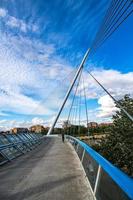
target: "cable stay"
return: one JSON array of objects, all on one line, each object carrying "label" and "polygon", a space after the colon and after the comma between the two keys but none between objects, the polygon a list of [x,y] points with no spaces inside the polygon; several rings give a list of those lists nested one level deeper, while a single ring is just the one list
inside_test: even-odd
[{"label": "cable stay", "polygon": [[[81,77],[82,69],[77,80],[77,84],[75,88],[75,91],[73,96],[72,101],[68,115],[67,122],[69,126],[69,122],[73,121],[71,120],[74,119],[74,115],[72,118],[72,113],[74,106],[75,106],[75,112],[77,112],[76,107],[77,105],[74,105],[75,100],[77,93],[80,81]],[[74,124],[74,121],[73,122]]]},{"label": "cable stay", "polygon": [[101,88],[110,96],[117,105],[126,115],[126,117],[127,115],[129,119],[133,122],[133,117],[123,108],[120,104],[110,93],[97,79],[87,70],[87,71],[92,78],[98,83],[98,86],[99,84]]},{"label": "cable stay", "polygon": [[[104,23],[102,23],[100,28],[91,46],[91,53],[95,53],[98,48],[111,36],[124,21],[132,14],[133,10],[133,1],[131,0],[121,1],[123,0],[117,0],[115,6],[113,10],[111,4],[110,6],[111,8],[108,10],[112,10],[111,12],[107,11],[107,12],[111,13],[109,14],[111,15],[107,17],[105,14],[105,16]],[[106,16],[108,19],[109,20],[106,20]]]},{"label": "cable stay", "polygon": [[[107,33],[106,35],[105,33],[105,36],[102,42],[99,42],[94,49],[94,50],[100,47],[101,45],[102,47],[102,45],[114,32],[128,17],[132,14],[133,10],[132,10],[122,19],[123,20],[119,22],[115,28],[115,26],[116,24],[111,28],[113,29],[110,29]],[[122,13],[121,17],[122,16],[125,14],[125,13],[127,9]],[[118,21],[116,23],[117,23],[120,18],[116,20]]]},{"label": "cable stay", "polygon": [[73,96],[72,102],[69,112],[67,121],[69,121],[71,112],[73,107],[74,102],[77,92],[79,85],[81,77],[81,75],[82,71],[81,71],[77,81],[77,83],[74,95]]},{"label": "cable stay", "polygon": [[[87,135],[89,135],[88,124],[88,115],[87,100],[85,88],[83,73],[83,71],[80,72],[80,73],[74,89],[74,92],[72,100],[68,114],[67,121],[66,119],[67,129],[66,133],[75,136],[80,136],[82,133],[83,135],[82,130],[81,128],[83,123],[86,124],[87,129],[86,134]],[[86,116],[86,120],[82,120],[82,117],[85,118]],[[83,113],[83,106],[85,107]],[[82,110],[82,115],[81,114],[81,108]]]},{"label": "cable stay", "polygon": [[84,95],[84,99],[85,103],[84,101],[85,105],[86,116],[87,122],[88,134],[89,136],[89,129],[88,125],[89,121],[88,112],[87,99],[87,97],[85,87],[83,74],[82,73],[82,77],[83,89]]},{"label": "cable stay", "polygon": [[[94,45],[95,47],[95,45],[99,39],[100,36],[101,38],[101,35],[104,31],[104,27],[106,26],[108,21],[109,21],[110,17],[112,14],[112,12],[117,8],[113,9],[116,5],[117,1],[113,0],[112,0],[108,8],[104,18],[100,26],[99,31],[98,31],[94,40],[91,46],[91,48],[92,50]],[[122,0],[118,0],[120,1]]]},{"label": "cable stay", "polygon": [[[77,128],[76,125],[77,127],[77,122],[78,112],[79,98],[76,98],[75,101],[75,110],[74,123],[75,124],[74,129],[74,134],[75,136],[77,132]],[[77,95],[78,95],[78,94],[77,93]]]}]

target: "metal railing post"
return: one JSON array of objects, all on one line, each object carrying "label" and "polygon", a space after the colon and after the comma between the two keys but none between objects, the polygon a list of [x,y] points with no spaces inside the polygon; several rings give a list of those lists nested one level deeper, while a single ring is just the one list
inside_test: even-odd
[{"label": "metal railing post", "polygon": [[78,150],[79,144],[77,144],[76,152],[78,152]]},{"label": "metal railing post", "polygon": [[84,148],[81,160],[81,164],[83,161],[85,153],[85,149]]},{"label": "metal railing post", "polygon": [[96,197],[96,193],[98,188],[101,175],[101,166],[99,164],[98,169],[96,179],[94,189],[94,194]]}]

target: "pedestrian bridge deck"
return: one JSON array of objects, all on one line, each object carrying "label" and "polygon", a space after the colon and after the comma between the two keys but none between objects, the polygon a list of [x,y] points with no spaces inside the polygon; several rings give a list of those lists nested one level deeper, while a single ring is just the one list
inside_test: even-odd
[{"label": "pedestrian bridge deck", "polygon": [[0,172],[0,199],[7,200],[46,200],[69,200],[67,199],[74,200],[90,200],[94,199],[90,188],[81,164],[79,159],[75,151],[70,143],[66,142],[63,144],[60,137],[51,137],[44,139],[44,142],[37,148],[27,154],[16,159],[7,164],[2,166]]}]

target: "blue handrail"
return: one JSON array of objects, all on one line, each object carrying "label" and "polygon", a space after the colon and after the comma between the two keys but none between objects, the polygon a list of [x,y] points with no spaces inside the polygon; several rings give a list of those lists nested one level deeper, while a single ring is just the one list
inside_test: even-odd
[{"label": "blue handrail", "polygon": [[133,198],[133,179],[128,176],[116,167],[113,165],[103,157],[94,150],[89,146],[87,144],[76,138],[71,136],[65,136],[75,141],[81,146],[84,148],[87,153],[91,155],[91,157],[93,157],[95,161],[99,162],[98,163],[110,176],[120,187],[132,200]]}]

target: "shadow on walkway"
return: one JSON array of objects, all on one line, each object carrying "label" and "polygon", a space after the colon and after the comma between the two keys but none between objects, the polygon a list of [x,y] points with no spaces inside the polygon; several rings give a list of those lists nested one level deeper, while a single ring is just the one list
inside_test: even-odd
[{"label": "shadow on walkway", "polygon": [[[1,194],[1,199],[4,200],[20,200],[25,199],[29,197],[31,198],[34,195],[38,195],[39,198],[39,195],[43,194],[43,195],[53,189],[57,187],[59,187],[63,184],[77,178],[79,176],[72,176],[70,177],[64,177],[63,179],[52,181],[47,182],[34,187],[30,187],[30,188],[20,192],[18,192],[14,194],[9,193],[7,194]],[[54,200],[54,197],[53,198]]]}]

